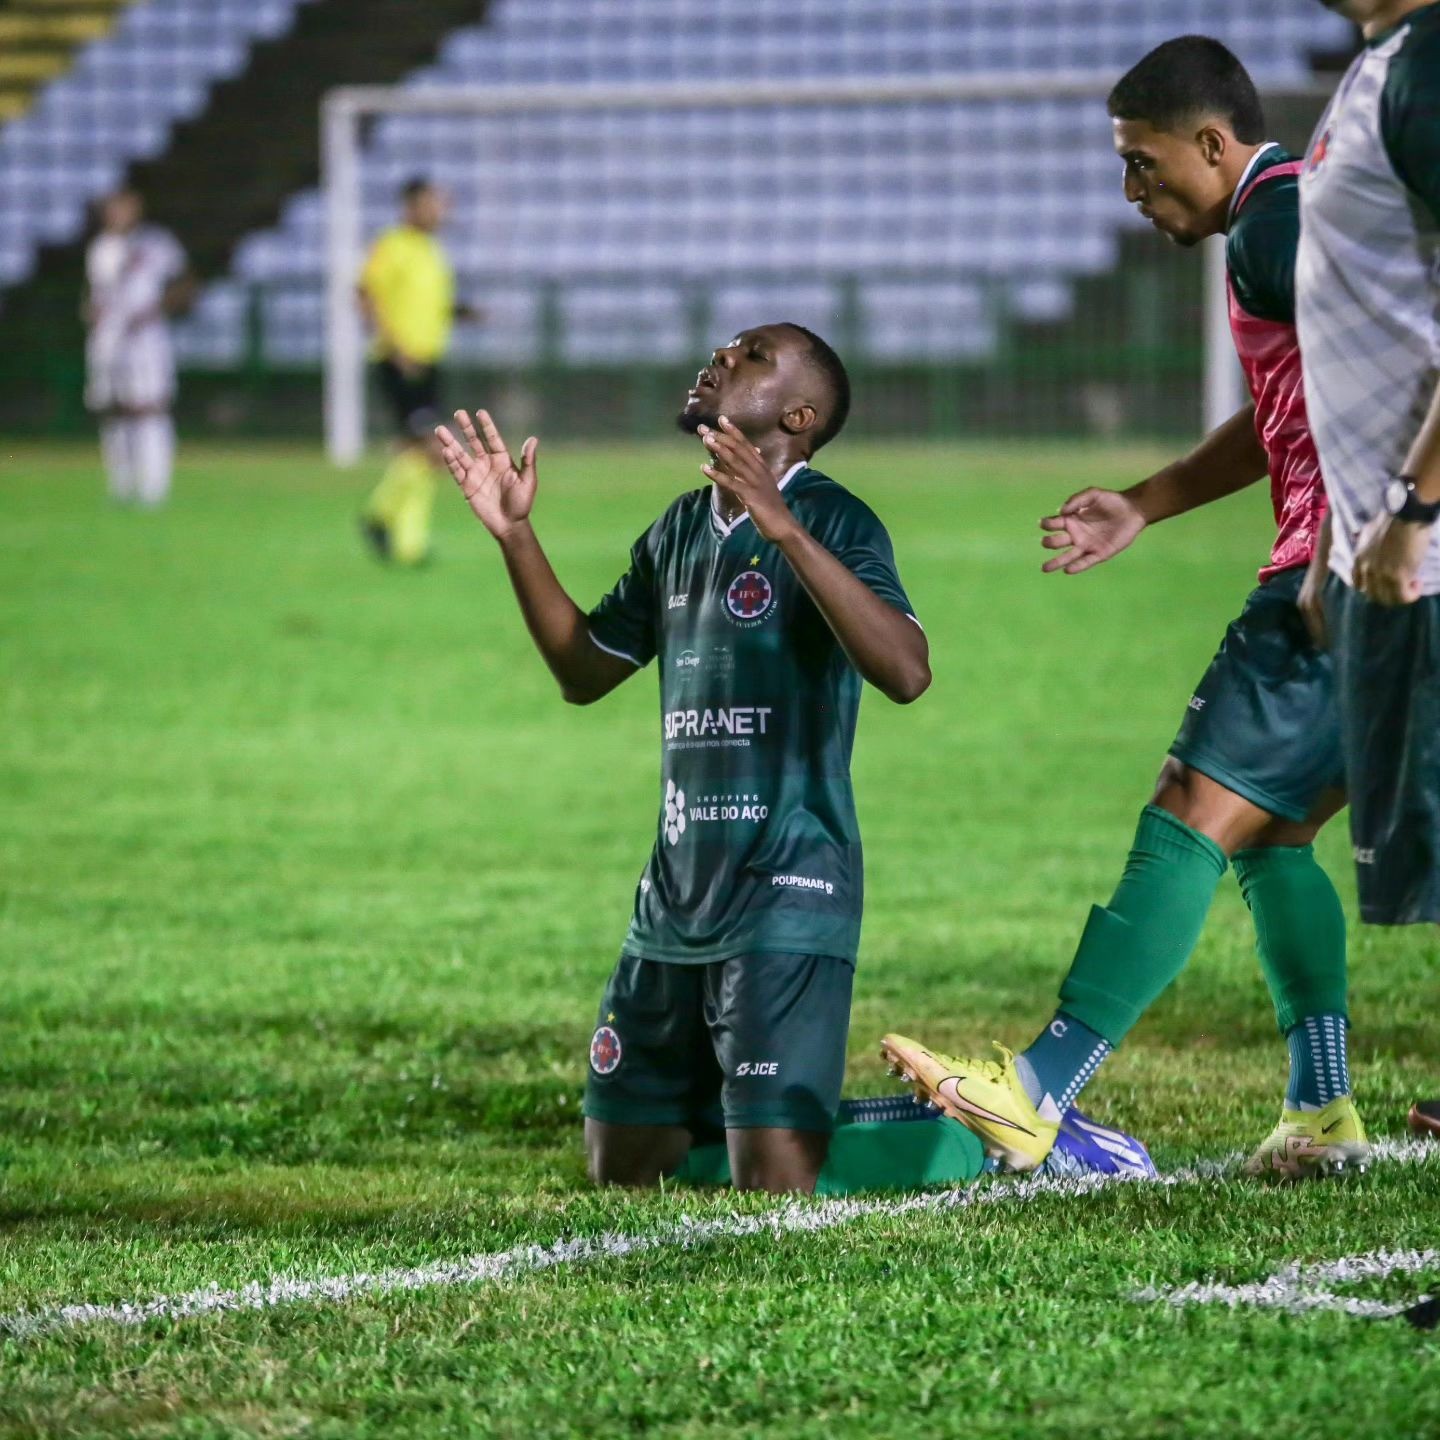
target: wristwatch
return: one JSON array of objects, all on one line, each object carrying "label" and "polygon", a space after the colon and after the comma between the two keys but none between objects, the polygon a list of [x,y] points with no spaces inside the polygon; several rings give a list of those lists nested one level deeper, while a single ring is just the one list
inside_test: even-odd
[{"label": "wristwatch", "polygon": [[1390,480],[1385,487],[1384,496],[1385,509],[1393,517],[1404,522],[1428,526],[1440,519],[1440,501],[1430,502],[1421,501],[1416,492],[1416,483],[1413,478],[1401,475]]}]

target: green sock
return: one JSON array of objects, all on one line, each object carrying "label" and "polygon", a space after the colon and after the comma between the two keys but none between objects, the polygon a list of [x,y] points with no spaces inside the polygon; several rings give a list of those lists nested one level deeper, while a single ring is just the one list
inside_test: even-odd
[{"label": "green sock", "polygon": [[1150,1005],[1178,975],[1197,942],[1227,860],[1219,845],[1153,804],[1142,812],[1134,843],[1121,880],[1108,907],[1093,907],[1073,963],[1060,991],[1061,1010],[1117,1046]]},{"label": "green sock", "polygon": [[696,1186],[729,1186],[731,1178],[727,1144],[723,1141],[701,1144],[692,1144],[683,1161],[671,1178],[684,1184]]},{"label": "green sock", "polygon": [[[944,1116],[932,1121],[898,1121],[864,1122],[838,1125],[832,1136],[829,1151],[814,1192],[823,1196],[841,1196],[867,1191],[899,1191],[972,1180],[982,1172],[985,1156],[978,1140],[968,1129]],[[727,1146],[723,1143],[693,1146],[674,1178],[684,1183],[699,1185],[729,1185],[730,1175]]]},{"label": "green sock", "polygon": [[1313,846],[1265,847],[1238,852],[1234,858],[1235,873],[1255,924],[1258,953],[1275,1008],[1278,1028],[1286,1034],[1308,1017],[1347,1014],[1347,966],[1345,917],[1333,883],[1314,857]]},{"label": "green sock", "polygon": [[982,1173],[985,1153],[975,1135],[956,1121],[942,1116],[933,1121],[861,1122],[837,1127],[816,1186],[816,1195],[841,1196],[864,1191],[907,1191],[927,1186],[971,1181]]}]

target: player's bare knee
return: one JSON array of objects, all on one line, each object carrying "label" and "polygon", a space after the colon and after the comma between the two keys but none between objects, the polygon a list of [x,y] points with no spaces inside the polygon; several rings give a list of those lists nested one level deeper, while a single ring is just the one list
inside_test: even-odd
[{"label": "player's bare knee", "polygon": [[1164,808],[1179,819],[1189,824],[1185,811],[1193,810],[1195,803],[1195,772],[1188,766],[1171,756],[1167,756],[1157,777],[1151,803]]},{"label": "player's bare knee", "polygon": [[1276,817],[1218,781],[1171,756],[1167,758],[1158,778],[1152,804],[1168,813],[1192,830],[1214,841],[1228,855],[1257,843],[1259,835],[1276,822]]},{"label": "player's bare knee", "polygon": [[776,1194],[812,1194],[819,1174],[781,1164],[768,1163],[762,1160],[736,1170],[731,1166],[734,1190]]},{"label": "player's bare knee", "polygon": [[1320,827],[1308,822],[1294,822],[1281,819],[1276,819],[1256,836],[1252,843],[1252,848],[1297,848],[1313,844]]},{"label": "player's bare knee", "polygon": [[585,1125],[585,1145],[589,1178],[598,1185],[643,1188],[656,1185],[662,1176],[673,1172],[682,1163],[689,1148],[689,1132],[677,1127],[607,1125],[587,1118]]},{"label": "player's bare knee", "polygon": [[730,1160],[734,1189],[780,1194],[812,1193],[828,1150],[829,1136],[820,1133],[763,1129],[731,1133]]},{"label": "player's bare knee", "polygon": [[1215,818],[1213,800],[1209,792],[1214,784],[1189,766],[1173,757],[1167,757],[1158,777],[1151,803],[1170,814],[1194,831],[1209,835],[1214,826]]},{"label": "player's bare knee", "polygon": [[614,1186],[630,1188],[642,1188],[658,1183],[659,1175],[653,1165],[641,1165],[633,1155],[616,1154],[615,1148],[601,1142],[587,1142],[587,1169],[590,1180],[598,1186]]}]

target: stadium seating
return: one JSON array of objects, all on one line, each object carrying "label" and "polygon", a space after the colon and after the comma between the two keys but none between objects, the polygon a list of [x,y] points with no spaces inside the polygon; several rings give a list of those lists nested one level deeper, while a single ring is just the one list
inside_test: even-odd
[{"label": "stadium seating", "polygon": [[[83,230],[87,205],[118,182],[131,162],[156,155],[166,147],[173,124],[201,110],[214,83],[241,70],[255,41],[285,32],[302,0],[132,0],[112,25],[86,29],[78,24],[88,6],[49,6],[52,25],[70,24],[73,39],[87,39],[68,70],[51,80],[31,107],[0,130],[0,287],[21,281],[31,272],[39,246],[70,240]],[[0,79],[8,74],[4,62],[16,55],[0,56]],[[9,34],[0,23],[0,43]]]},{"label": "stadium seating", "polygon": [[[1119,196],[1106,119],[1094,101],[1046,100],[976,104],[541,114],[494,118],[400,116],[374,126],[362,166],[367,234],[392,220],[399,184],[422,171],[451,187],[458,205],[447,243],[487,321],[457,337],[459,352],[478,362],[513,363],[535,359],[548,312],[562,361],[679,357],[738,321],[775,310],[823,328],[883,359],[955,359],[987,354],[1009,319],[1064,319],[1074,278],[1112,268],[1129,215]],[[1289,86],[1308,78],[1310,53],[1345,45],[1349,27],[1308,0],[1256,7],[1247,0],[1103,0],[801,0],[781,8],[737,0],[495,0],[485,23],[453,32],[435,64],[410,76],[412,86],[648,84],[663,81],[1079,70],[1117,73],[1154,43],[1199,29],[1231,42],[1264,84]],[[231,277],[208,288],[183,334],[191,363],[234,364],[242,354],[249,295],[257,295],[268,360],[304,367],[319,360],[322,331],[323,216],[318,192],[295,195],[277,228],[241,242]]]},{"label": "stadium seating", "polygon": [[48,0],[12,0],[0,10],[0,122],[11,120],[27,110],[36,91],[67,69],[75,47],[94,40],[109,32],[126,0],[62,0],[61,5]]},{"label": "stadium seating", "polygon": [[[1063,319],[1076,278],[1110,269],[1129,216],[1119,199],[1105,118],[1093,101],[1043,99],[970,104],[539,114],[498,119],[402,116],[374,126],[362,167],[367,234],[391,220],[397,186],[420,170],[447,182],[458,200],[448,243],[487,324],[463,331],[459,349],[479,362],[536,359],[547,334],[559,337],[558,360],[682,356],[741,317],[777,306],[885,359],[955,359],[988,353],[1012,319]],[[1349,29],[1309,0],[1255,6],[1248,0],[956,0],[799,0],[785,7],[756,6],[748,0],[493,0],[484,23],[453,31],[433,64],[411,74],[410,86],[572,85],[1075,70],[1117,72],[1155,42],[1197,28],[1229,41],[1266,84],[1304,80],[1311,51],[1343,45]],[[302,0],[134,0],[111,32],[87,44],[28,112],[0,131],[0,286],[25,278],[39,247],[80,233],[86,204],[120,178],[129,163],[161,152],[175,123],[203,108],[212,84],[241,70],[256,39],[287,31]],[[322,346],[323,215],[313,189],[290,200],[277,227],[241,241],[230,275],[208,286],[180,334],[190,365],[233,366],[258,332],[270,364],[313,366]]]}]

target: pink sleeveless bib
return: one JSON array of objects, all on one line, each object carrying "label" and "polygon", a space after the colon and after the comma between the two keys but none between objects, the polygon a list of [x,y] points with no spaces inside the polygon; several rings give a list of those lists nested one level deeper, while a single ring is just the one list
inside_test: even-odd
[{"label": "pink sleeveless bib", "polygon": [[[1278,531],[1268,564],[1259,573],[1262,582],[1283,571],[1309,563],[1316,544],[1326,505],[1320,463],[1309,428],[1304,396],[1300,355],[1295,325],[1256,318],[1242,309],[1227,273],[1230,324],[1236,349],[1256,406],[1256,429],[1268,459],[1272,501]],[[1304,163],[1298,160],[1277,165],[1263,172],[1245,189],[1236,205],[1236,216],[1258,187],[1271,179],[1300,174]]]}]

